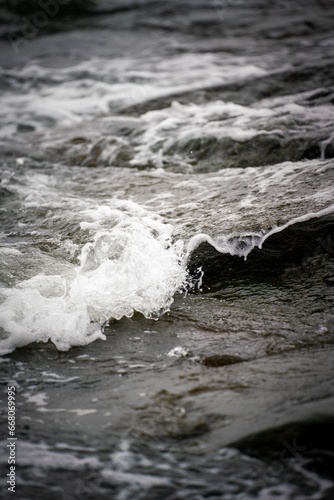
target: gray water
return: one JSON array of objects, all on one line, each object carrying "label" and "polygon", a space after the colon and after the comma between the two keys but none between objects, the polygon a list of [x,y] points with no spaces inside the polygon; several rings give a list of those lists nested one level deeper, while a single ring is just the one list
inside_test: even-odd
[{"label": "gray water", "polygon": [[0,337],[2,397],[1,498],[11,498],[7,488],[7,386],[16,386],[16,497],[20,499],[232,499],[330,499],[334,497],[333,388],[334,291],[333,232],[334,70],[333,6],[331,2],[259,2],[100,2],[88,16],[62,16],[61,12],[27,39],[23,37],[25,19],[3,9],[0,45],[0,158],[1,164]]}]

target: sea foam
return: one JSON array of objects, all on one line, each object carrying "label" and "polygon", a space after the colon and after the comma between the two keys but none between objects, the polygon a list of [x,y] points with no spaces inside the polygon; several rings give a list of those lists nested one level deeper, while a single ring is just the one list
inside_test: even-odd
[{"label": "sea foam", "polygon": [[186,272],[181,261],[183,246],[182,241],[172,242],[172,227],[156,219],[134,204],[128,203],[128,215],[117,209],[106,206],[87,211],[84,216],[90,220],[82,222],[82,230],[93,235],[81,250],[78,266],[67,275],[50,275],[40,274],[18,284],[13,289],[2,289],[1,294],[6,298],[0,306],[0,326],[4,330],[6,338],[0,341],[0,353],[4,354],[34,341],[41,342],[52,341],[59,350],[68,350],[71,346],[87,344],[97,339],[105,339],[103,328],[109,320],[130,317],[137,311],[148,317],[155,317],[167,310],[173,301],[173,297],[176,291],[181,288],[186,278]]}]

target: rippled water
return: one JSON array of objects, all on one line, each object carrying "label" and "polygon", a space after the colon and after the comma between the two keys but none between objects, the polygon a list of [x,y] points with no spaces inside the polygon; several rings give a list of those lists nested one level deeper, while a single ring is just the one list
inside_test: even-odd
[{"label": "rippled water", "polygon": [[[23,18],[2,11],[0,89],[1,232],[0,251],[0,363],[4,406],[8,384],[17,386],[17,498],[214,499],[329,499],[333,497],[333,361],[334,204],[333,143],[334,133],[333,10],[331,2],[189,2],[100,2],[89,16],[67,18],[58,15],[29,39],[21,39]],[[3,414],[0,460],[6,470],[7,416]],[[0,480],[6,498],[5,473]]]}]

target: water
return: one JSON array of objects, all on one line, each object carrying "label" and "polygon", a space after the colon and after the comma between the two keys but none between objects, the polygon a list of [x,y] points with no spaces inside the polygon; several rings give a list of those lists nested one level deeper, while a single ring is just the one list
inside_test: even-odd
[{"label": "water", "polygon": [[[30,39],[10,44],[5,29],[22,29],[22,18],[5,13],[1,44],[0,158],[1,162],[0,333],[2,400],[6,408],[7,385],[17,387],[17,457],[16,494],[18,498],[213,499],[328,499],[333,497],[333,286],[333,194],[333,45],[331,1],[287,4],[280,2],[169,2],[102,2],[94,8],[113,12],[74,18],[57,16]],[[7,415],[0,416],[3,433],[0,460],[4,472],[7,467]],[[9,498],[3,473],[0,479],[4,498]]]}]

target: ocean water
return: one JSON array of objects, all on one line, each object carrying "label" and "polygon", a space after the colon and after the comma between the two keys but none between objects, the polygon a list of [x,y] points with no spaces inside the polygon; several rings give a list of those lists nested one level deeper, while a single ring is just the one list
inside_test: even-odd
[{"label": "ocean water", "polygon": [[[17,499],[52,498],[161,499],[328,500],[334,496],[333,445],[334,225],[334,70],[333,6],[331,2],[212,1],[97,2],[87,15],[58,13],[24,37],[26,20],[36,24],[35,6],[27,18],[2,8],[0,39],[0,165],[0,336],[1,406],[7,410],[7,386],[16,386]],[[0,468],[7,471],[7,411],[1,415]],[[3,498],[9,498],[5,471],[0,478]]]}]

